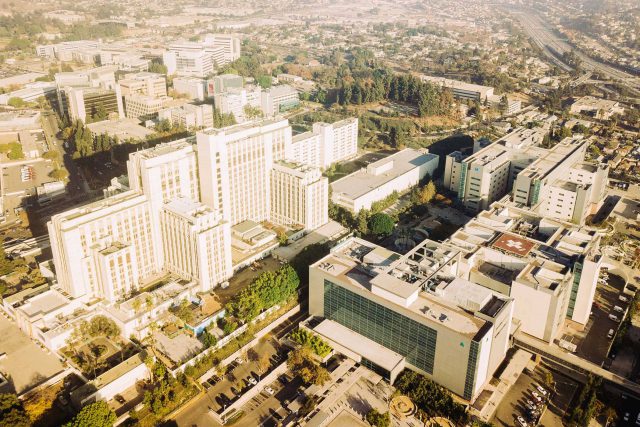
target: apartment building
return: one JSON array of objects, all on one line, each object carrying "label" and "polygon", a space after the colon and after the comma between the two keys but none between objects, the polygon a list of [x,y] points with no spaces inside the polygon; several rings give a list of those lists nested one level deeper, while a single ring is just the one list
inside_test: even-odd
[{"label": "apartment building", "polygon": [[170,104],[173,99],[167,96],[159,97],[155,97],[138,94],[135,94],[125,97],[125,105],[126,117],[143,121],[152,119],[156,117],[160,111],[166,108]]},{"label": "apartment building", "polygon": [[262,91],[259,86],[248,86],[244,88],[228,87],[224,92],[218,92],[213,95],[215,107],[219,111],[224,114],[233,114],[237,123],[243,123],[248,120],[257,118],[247,114],[247,109],[250,108],[254,111],[262,113],[261,97]]},{"label": "apartment building", "polygon": [[192,77],[175,77],[173,80],[173,87],[174,91],[180,94],[187,95],[190,99],[195,100],[203,101],[207,96],[206,87],[207,85],[206,80],[198,78]]},{"label": "apartment building", "polygon": [[270,199],[270,175],[274,161],[285,159],[285,153],[291,143],[291,128],[287,120],[264,120],[258,123],[237,125],[221,129],[209,129],[197,134],[198,153],[200,160],[200,172],[202,201],[211,208],[222,210],[224,219],[234,225],[246,220],[258,222],[269,220],[271,214]]},{"label": "apartment building", "polygon": [[161,225],[164,255],[167,270],[185,280],[196,281],[201,284],[200,292],[210,291],[214,284],[222,283],[230,278],[233,272],[230,248],[231,241],[230,226],[228,222],[224,222],[220,214],[215,212],[201,203],[187,198],[175,198],[163,206],[160,221]]},{"label": "apartment building", "polygon": [[309,313],[323,320],[312,330],[329,342],[334,348],[384,376],[391,382],[406,367],[422,373],[471,403],[475,400],[504,358],[509,346],[514,300],[454,275],[462,258],[460,250],[448,245],[426,240],[404,256],[361,239],[352,238],[333,248],[329,255],[310,266],[309,291]]},{"label": "apartment building", "polygon": [[105,66],[83,71],[58,73],[54,76],[58,94],[57,104],[59,112],[63,115],[67,115],[72,120],[81,120],[85,122],[101,113],[114,113],[119,118],[124,118],[124,111],[120,86],[116,83],[115,74],[117,67],[111,66]]},{"label": "apartment building", "polygon": [[126,75],[118,81],[121,89],[121,93],[125,98],[132,95],[142,95],[155,98],[161,98],[167,96],[166,80],[165,76],[157,73],[143,72],[131,73]]},{"label": "apartment building", "polygon": [[163,54],[163,62],[167,67],[167,71],[169,75],[177,74],[181,76],[186,76],[205,77],[211,74],[220,67],[238,58],[240,54],[240,40],[232,36],[222,34],[220,35],[207,35],[203,41],[197,42],[177,42],[170,44],[167,50]]},{"label": "apartment building", "polygon": [[319,169],[314,167],[285,161],[278,161],[273,164],[271,172],[270,192],[271,196],[271,222],[292,228],[301,227],[306,230],[312,230],[328,223],[328,179],[324,177]]},{"label": "apartment building", "polygon": [[438,166],[439,156],[424,151],[407,148],[368,165],[362,169],[335,181],[331,184],[332,196],[332,202],[356,214],[363,209],[370,210],[373,203],[384,199],[394,192],[403,192],[416,185],[427,175],[432,176]]},{"label": "apartment building", "polygon": [[213,127],[213,107],[209,104],[196,105],[194,104],[183,104],[183,105],[160,110],[157,117],[161,120],[167,120],[173,125],[180,125],[187,129],[197,129]]},{"label": "apartment building", "polygon": [[312,131],[303,133],[295,136],[290,147],[290,152],[287,153],[287,158],[300,163],[311,165],[324,169],[328,168],[331,164],[351,159],[357,156],[358,142],[358,118],[350,118],[329,124],[320,122],[314,123]]},{"label": "apartment building", "polygon": [[261,98],[261,102],[262,110],[266,117],[272,117],[297,107],[299,104],[299,94],[297,90],[291,86],[287,85],[278,85],[262,91]]}]

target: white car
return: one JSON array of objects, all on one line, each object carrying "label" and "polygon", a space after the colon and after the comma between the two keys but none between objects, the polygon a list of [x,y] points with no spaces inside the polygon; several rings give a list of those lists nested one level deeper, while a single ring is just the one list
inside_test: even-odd
[{"label": "white car", "polygon": [[264,389],[264,391],[268,393],[270,395],[274,395],[275,392],[274,391],[270,386],[266,386]]},{"label": "white car", "polygon": [[546,396],[548,393],[548,391],[541,386],[540,385],[536,385],[536,387],[537,391],[541,393],[542,396]]},{"label": "white car", "polygon": [[531,394],[536,401],[540,402],[542,401],[542,397],[541,396],[538,392],[534,391],[533,390]]},{"label": "white car", "polygon": [[616,306],[613,307],[613,310],[619,312],[624,312],[624,309],[621,307],[616,305]]},{"label": "white car", "polygon": [[630,416],[630,413],[628,412],[626,412],[623,417],[624,422],[625,421],[628,421]]},{"label": "white car", "polygon": [[620,294],[619,299],[620,301],[624,302],[628,302],[629,300],[629,298],[627,296],[621,295]]},{"label": "white car", "polygon": [[257,384],[257,380],[253,377],[249,377],[248,381],[251,385],[255,385]]},{"label": "white car", "polygon": [[522,416],[517,416],[517,420],[518,424],[522,427],[528,427],[528,425]]},{"label": "white car", "polygon": [[236,363],[238,364],[242,364],[244,361],[241,357],[237,357],[235,360]]},{"label": "white car", "polygon": [[609,314],[609,319],[615,322],[619,322],[620,320],[617,316],[613,314]]}]

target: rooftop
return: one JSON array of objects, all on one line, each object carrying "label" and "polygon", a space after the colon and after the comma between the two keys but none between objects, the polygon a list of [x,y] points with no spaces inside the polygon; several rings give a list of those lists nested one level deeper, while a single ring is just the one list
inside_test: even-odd
[{"label": "rooftop", "polygon": [[416,168],[431,161],[438,161],[439,157],[437,155],[408,148],[377,161],[370,164],[366,167],[334,182],[331,185],[333,192],[343,194],[350,198],[356,199],[368,193]]},{"label": "rooftop", "polygon": [[316,333],[341,346],[345,347],[388,371],[394,371],[397,366],[406,359],[401,355],[392,351],[372,340],[351,330],[348,328],[332,320],[325,319],[313,329]]},{"label": "rooftop", "polygon": [[121,142],[129,139],[140,140],[153,133],[154,131],[138,124],[138,120],[127,118],[121,118],[123,119],[111,120],[107,120],[90,123],[86,125],[92,132],[97,135],[106,134],[118,138]]}]

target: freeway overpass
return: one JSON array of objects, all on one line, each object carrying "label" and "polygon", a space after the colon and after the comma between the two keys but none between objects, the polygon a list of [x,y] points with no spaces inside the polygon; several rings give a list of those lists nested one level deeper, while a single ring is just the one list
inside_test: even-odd
[{"label": "freeway overpass", "polygon": [[582,66],[585,70],[600,73],[607,77],[620,82],[636,92],[640,92],[640,78],[598,61],[575,49],[569,44],[556,35],[548,24],[534,10],[528,9],[507,9],[511,13],[520,21],[524,30],[543,50],[548,57],[555,63],[567,71],[573,70],[569,65],[561,61],[555,53],[561,55],[565,52],[569,52],[573,50],[578,57],[582,62]]}]

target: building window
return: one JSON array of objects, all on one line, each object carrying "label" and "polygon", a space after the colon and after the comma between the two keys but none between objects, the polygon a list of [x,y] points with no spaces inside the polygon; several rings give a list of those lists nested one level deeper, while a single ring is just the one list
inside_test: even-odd
[{"label": "building window", "polygon": [[324,313],[326,318],[335,321],[399,354],[403,355],[410,364],[432,375],[433,371],[437,336],[437,331],[333,283],[325,279],[324,286]]}]

